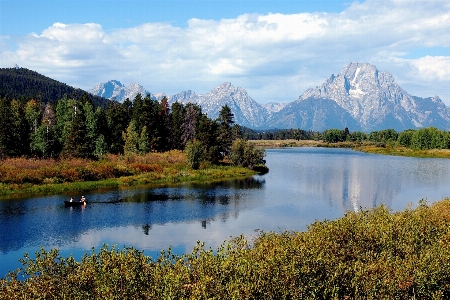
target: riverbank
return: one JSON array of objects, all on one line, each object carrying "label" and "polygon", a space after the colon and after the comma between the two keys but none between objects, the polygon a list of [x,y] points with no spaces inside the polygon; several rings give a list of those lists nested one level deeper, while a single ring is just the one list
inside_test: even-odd
[{"label": "riverbank", "polygon": [[226,179],[242,178],[254,175],[256,171],[241,167],[233,166],[226,164],[220,165],[202,164],[198,170],[189,169],[184,152],[179,151],[171,151],[163,153],[151,153],[144,155],[123,156],[115,155],[109,155],[99,161],[80,159],[52,160],[53,159],[42,160],[19,158],[3,160],[0,166],[0,198],[13,198],[31,195],[38,195],[59,194],[73,192],[83,192],[92,190],[126,188],[132,186],[175,184],[186,182],[209,182]]},{"label": "riverbank", "polygon": [[322,141],[308,140],[251,140],[250,142],[257,147],[268,148],[295,147],[317,147],[340,148],[350,148],[356,151],[359,151],[367,153],[389,155],[424,158],[450,158],[450,149],[413,150],[409,148],[398,146],[394,146],[371,142],[347,142],[327,143]]},{"label": "riverbank", "polygon": [[419,150],[414,150],[409,148],[398,146],[393,146],[379,147],[372,145],[362,145],[360,146],[351,147],[355,150],[364,152],[368,153],[389,155],[404,156],[408,157],[429,158],[445,158],[450,159],[450,149],[441,149]]}]

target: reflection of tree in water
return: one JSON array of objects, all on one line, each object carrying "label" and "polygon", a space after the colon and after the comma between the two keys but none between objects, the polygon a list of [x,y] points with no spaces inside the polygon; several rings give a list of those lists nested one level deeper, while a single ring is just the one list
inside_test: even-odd
[{"label": "reflection of tree in water", "polygon": [[0,233],[0,252],[4,253],[21,248],[25,245],[49,245],[50,240],[53,245],[61,246],[71,242],[79,240],[80,236],[87,231],[130,226],[140,228],[145,235],[149,235],[152,228],[155,224],[163,225],[169,223],[192,222],[200,222],[204,229],[212,220],[220,220],[225,221],[230,217],[238,215],[240,210],[249,209],[257,205],[258,201],[243,195],[250,189],[260,189],[264,186],[265,182],[257,177],[238,180],[230,180],[222,183],[181,185],[173,187],[160,187],[149,189],[128,189],[88,194],[90,204],[83,208],[68,209],[64,208],[63,201],[64,196],[55,198],[47,197],[36,199],[0,202],[0,221],[2,229]]},{"label": "reflection of tree in water", "polygon": [[150,228],[151,230],[151,225],[147,224],[146,224],[142,226],[143,231],[145,235],[148,235],[149,233]]},{"label": "reflection of tree in water", "polygon": [[120,201],[109,200],[109,203],[122,202],[140,202],[163,201],[199,200],[205,203],[213,203],[217,202],[224,205],[229,204],[229,195],[235,191],[251,189],[260,189],[264,186],[265,182],[264,178],[256,176],[242,179],[230,180],[221,182],[209,183],[191,183],[176,187],[169,187],[150,189],[144,189],[140,192],[139,190],[132,194],[121,198]]}]

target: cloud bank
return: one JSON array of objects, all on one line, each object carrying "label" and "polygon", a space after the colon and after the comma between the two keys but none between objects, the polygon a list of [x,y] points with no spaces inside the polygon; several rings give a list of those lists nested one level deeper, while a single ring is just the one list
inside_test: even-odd
[{"label": "cloud bank", "polygon": [[244,14],[232,19],[210,20],[190,19],[186,28],[177,27],[167,23],[147,23],[135,27],[104,30],[100,23],[68,24],[56,23],[39,33],[32,33],[15,40],[16,48],[8,48],[10,37],[0,35],[0,67],[12,67],[14,63],[74,86],[89,89],[98,84],[114,78],[126,84],[137,82],[152,92],[164,92],[169,95],[188,89],[201,93],[206,93],[225,80],[246,89],[258,103],[294,101],[306,89],[320,84],[332,73],[337,73],[349,62],[366,62],[374,64],[381,70],[391,72],[398,84],[411,94],[424,97],[438,95],[450,106],[450,2],[446,0],[424,1],[390,0],[383,1],[369,0],[362,3],[356,2],[340,13],[310,13],[253,15]]}]

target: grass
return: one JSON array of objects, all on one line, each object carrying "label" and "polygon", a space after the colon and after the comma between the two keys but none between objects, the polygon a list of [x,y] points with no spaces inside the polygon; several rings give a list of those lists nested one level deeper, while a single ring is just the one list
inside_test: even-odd
[{"label": "grass", "polygon": [[322,147],[326,144],[322,141],[308,140],[301,140],[290,139],[286,140],[249,140],[249,142],[253,144],[257,147],[268,148],[292,147]]},{"label": "grass", "polygon": [[404,147],[398,146],[391,147],[391,146],[382,147],[378,147],[373,145],[365,145],[361,146],[358,146],[353,149],[364,152],[368,153],[388,155],[403,156],[409,157],[428,158],[450,158],[450,149],[440,149],[420,150],[416,150]]},{"label": "grass", "polygon": [[22,197],[28,195],[58,194],[62,193],[87,191],[101,189],[121,188],[133,186],[155,184],[175,184],[190,181],[214,181],[223,179],[247,177],[255,174],[255,172],[245,168],[226,165],[218,165],[202,164],[199,170],[193,170],[188,167],[184,153],[180,151],[171,151],[163,153],[151,153],[144,155],[123,156],[115,155],[109,155],[99,161],[85,160],[87,159],[42,160],[19,158],[4,159],[0,165],[0,198],[7,198]]},{"label": "grass", "polygon": [[248,142],[252,142],[255,146],[265,148],[294,147],[317,147],[340,148],[352,148],[353,150],[375,154],[389,155],[424,158],[450,158],[450,149],[415,150],[400,146],[393,146],[371,142],[349,142],[327,143],[322,141],[308,140],[252,140]]}]

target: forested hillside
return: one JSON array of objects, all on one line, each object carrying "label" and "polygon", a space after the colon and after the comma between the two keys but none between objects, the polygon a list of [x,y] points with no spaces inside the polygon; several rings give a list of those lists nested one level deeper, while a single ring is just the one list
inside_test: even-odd
[{"label": "forested hillside", "polygon": [[[55,106],[57,100],[62,99],[64,95],[74,98],[80,98],[85,91],[77,89],[28,69],[24,68],[0,68],[0,99],[6,96],[11,99],[21,100],[23,99],[27,100],[34,99],[45,104],[49,102],[54,106]],[[111,102],[110,100],[96,96],[91,96],[94,107],[101,106],[105,109]]]}]

